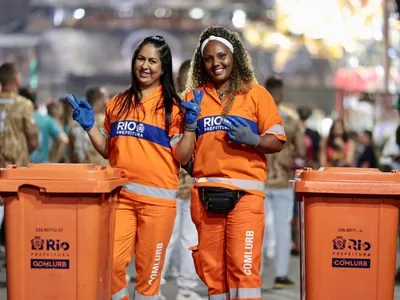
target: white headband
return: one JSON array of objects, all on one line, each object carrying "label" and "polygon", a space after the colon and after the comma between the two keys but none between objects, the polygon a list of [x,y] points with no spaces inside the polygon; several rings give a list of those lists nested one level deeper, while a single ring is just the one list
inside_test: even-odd
[{"label": "white headband", "polygon": [[201,54],[203,57],[203,53],[205,46],[209,43],[207,42],[214,41],[218,41],[222,43],[229,48],[229,49],[232,53],[234,52],[233,45],[226,39],[221,37],[217,37],[212,35],[202,43],[201,48]]}]

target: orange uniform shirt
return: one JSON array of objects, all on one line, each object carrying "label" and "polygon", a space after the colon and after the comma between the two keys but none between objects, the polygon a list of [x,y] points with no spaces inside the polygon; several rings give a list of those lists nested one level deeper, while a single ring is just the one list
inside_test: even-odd
[{"label": "orange uniform shirt", "polygon": [[[201,105],[201,111],[198,121],[196,150],[194,160],[194,168],[193,175],[196,179],[196,186],[218,186],[241,190],[264,197],[265,184],[267,173],[266,155],[249,146],[231,142],[226,132],[227,128],[221,125],[223,106],[215,88],[210,82],[203,86],[205,91]],[[238,94],[229,113],[233,117],[237,116],[246,120],[254,133],[261,135],[272,134],[282,141],[286,141],[283,125],[278,111],[272,96],[261,85],[255,84],[247,94]],[[185,100],[193,99],[193,93],[191,92],[185,95]]]},{"label": "orange uniform shirt", "polygon": [[155,202],[174,205],[179,186],[179,165],[173,156],[173,147],[179,140],[182,135],[181,125],[183,117],[180,112],[178,106],[174,106],[171,118],[172,122],[169,133],[165,129],[165,116],[164,109],[154,110],[163,99],[162,87],[160,86],[142,100],[143,108],[139,108],[121,119],[117,119],[120,103],[116,96],[108,102],[106,106],[103,134],[109,138],[109,161],[111,166],[122,169],[131,182],[122,189],[136,200],[149,203]]}]

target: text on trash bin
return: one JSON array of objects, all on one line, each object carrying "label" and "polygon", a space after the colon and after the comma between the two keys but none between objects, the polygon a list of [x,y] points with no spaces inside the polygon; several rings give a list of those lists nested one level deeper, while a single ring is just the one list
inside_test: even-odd
[{"label": "text on trash bin", "polygon": [[371,267],[371,260],[369,259],[360,259],[340,258],[332,258],[332,267],[335,268],[362,268],[362,269]]},{"label": "text on trash bin", "polygon": [[[343,236],[336,236],[332,241],[332,246],[333,252],[332,257],[332,268],[352,268],[367,269],[371,268],[371,251],[372,245],[370,242],[352,237],[353,238],[346,238]],[[362,256],[366,258],[351,258],[349,257]]]},{"label": "text on trash bin", "polygon": [[31,241],[31,249],[34,250],[58,251],[62,250],[67,251],[70,247],[69,243],[58,240],[50,239],[43,239],[42,240],[40,236],[35,236]]},{"label": "text on trash bin", "polygon": [[31,259],[31,269],[69,269],[70,265],[70,264],[69,260],[57,259]]},{"label": "text on trash bin", "polygon": [[[30,265],[31,269],[70,269],[70,260],[66,258],[65,259],[57,258],[55,257],[69,257],[70,248],[70,244],[68,242],[58,239],[43,238],[40,236],[34,236],[30,241],[31,254]],[[42,258],[36,258],[38,257],[44,257]]]}]

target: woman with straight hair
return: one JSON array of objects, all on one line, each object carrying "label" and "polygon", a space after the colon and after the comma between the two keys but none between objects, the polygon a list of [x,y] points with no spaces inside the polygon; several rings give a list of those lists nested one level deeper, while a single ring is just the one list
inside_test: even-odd
[{"label": "woman with straight hair", "polygon": [[94,113],[87,101],[79,99],[74,94],[74,99],[66,98],[73,108],[73,117],[87,132],[95,148],[104,158],[108,158],[111,166],[123,170],[130,182],[122,188],[117,205],[112,270],[112,300],[128,300],[129,296],[126,278],[126,269],[135,252],[136,283],[134,300],[153,300],[158,299],[160,280],[166,250],[173,228],[176,212],[176,203],[179,181],[179,168],[190,160],[194,147],[195,130],[202,94],[196,92],[193,100],[183,103],[174,88],[172,72],[172,55],[169,47],[161,36],[152,36],[144,39],[134,51],[131,68],[132,77],[130,86],[125,92],[118,94],[106,104],[104,127],[100,130],[94,125]]}]

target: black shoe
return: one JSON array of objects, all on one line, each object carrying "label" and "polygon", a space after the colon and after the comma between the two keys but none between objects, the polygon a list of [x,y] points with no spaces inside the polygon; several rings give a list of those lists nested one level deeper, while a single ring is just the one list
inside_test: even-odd
[{"label": "black shoe", "polygon": [[295,284],[287,277],[278,277],[275,279],[275,283],[273,287],[275,289],[281,289],[290,288],[294,286]]},{"label": "black shoe", "polygon": [[395,284],[399,285],[400,283],[400,268],[398,269],[397,269],[395,277]]},{"label": "black shoe", "polygon": [[291,251],[291,255],[294,256],[299,256],[300,255],[300,251],[296,250],[297,249],[292,249]]}]

